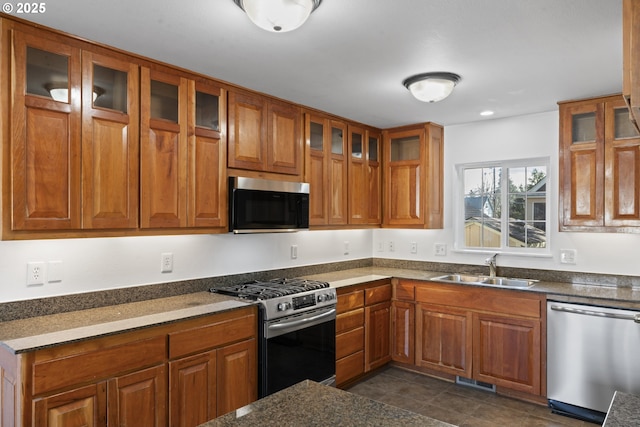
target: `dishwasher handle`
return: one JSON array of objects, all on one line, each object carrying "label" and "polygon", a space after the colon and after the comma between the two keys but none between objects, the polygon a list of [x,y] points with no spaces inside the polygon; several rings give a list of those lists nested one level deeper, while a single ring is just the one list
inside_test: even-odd
[{"label": "dishwasher handle", "polygon": [[635,322],[640,324],[640,313],[633,314],[623,314],[608,312],[604,312],[590,310],[580,309],[557,305],[551,305],[551,309],[555,311],[567,312],[570,313],[583,315],[587,315],[599,317],[612,318],[626,320],[631,320]]}]

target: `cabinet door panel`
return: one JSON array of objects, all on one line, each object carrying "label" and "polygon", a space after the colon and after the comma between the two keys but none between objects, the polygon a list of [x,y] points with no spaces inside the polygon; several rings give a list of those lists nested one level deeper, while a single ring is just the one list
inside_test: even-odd
[{"label": "cabinet door panel", "polygon": [[166,425],[166,389],[167,391],[165,364],[116,378],[108,381],[108,421],[109,427],[162,427]]},{"label": "cabinet door panel", "polygon": [[228,160],[228,167],[262,171],[266,155],[263,142],[266,141],[267,133],[266,117],[267,113],[265,103],[262,97],[245,95],[230,90],[229,95],[229,111]]},{"label": "cabinet door panel", "polygon": [[107,427],[106,394],[106,383],[100,383],[40,399],[36,399],[33,403],[33,427]]},{"label": "cabinet door panel", "polygon": [[249,404],[257,399],[257,380],[256,339],[251,339],[217,350],[217,415],[220,416],[245,405]]},{"label": "cabinet door panel", "polygon": [[390,340],[391,312],[391,301],[382,303],[371,306],[367,306],[365,310],[366,314],[365,358],[365,371],[370,371],[389,362],[391,358]]},{"label": "cabinet door panel", "polygon": [[[83,103],[82,146],[82,182],[83,228],[137,228],[138,216],[139,134],[139,75],[137,65],[85,51],[83,55]],[[122,91],[125,98],[115,103],[124,107],[120,110],[116,110],[100,107],[93,99],[97,76],[93,76],[95,66],[121,73],[126,78],[126,82],[118,82],[125,87]],[[117,93],[104,93],[99,96],[96,101],[103,97],[118,98]]]},{"label": "cabinet door panel", "polygon": [[343,156],[338,156],[332,155],[330,163],[331,187],[331,198],[329,224],[342,225],[347,224],[348,201],[347,196],[347,166],[345,163]]},{"label": "cabinet door panel", "polygon": [[628,111],[622,99],[616,102],[607,102],[605,108],[605,222],[605,226],[630,227],[640,226],[640,136],[629,120]]},{"label": "cabinet door panel", "polygon": [[189,226],[222,227],[226,226],[227,218],[226,208],[227,204],[227,188],[224,181],[224,173],[226,161],[226,151],[223,146],[223,142],[219,139],[208,138],[196,135],[193,147],[193,152],[189,155],[193,169],[190,181],[189,212]]},{"label": "cabinet door panel", "polygon": [[394,301],[392,305],[392,320],[391,351],[391,356],[394,361],[410,364],[414,364],[415,356],[415,307],[414,303],[397,301]]},{"label": "cabinet door panel", "polygon": [[194,427],[204,423],[216,417],[217,394],[216,389],[216,352],[214,351],[171,362],[170,363],[170,405],[169,414],[171,426],[182,427]]},{"label": "cabinet door panel", "polygon": [[299,108],[289,104],[280,103],[275,101],[270,101],[268,109],[269,120],[267,152],[267,169],[272,172],[283,173],[297,175],[301,174],[301,156],[300,123],[301,119]]},{"label": "cabinet door panel", "polygon": [[336,366],[336,382],[338,386],[342,385],[348,381],[357,377],[364,373],[364,351],[360,351],[337,361]]},{"label": "cabinet door panel", "polygon": [[[80,54],[79,49],[15,30],[14,38],[15,78],[13,82],[12,154],[12,221],[11,226],[13,230],[59,230],[80,228],[80,138],[81,134],[80,109],[80,77],[81,73]],[[44,88],[60,76],[45,73],[44,77],[36,75],[34,80],[40,77],[43,81],[26,81],[34,76],[33,68],[28,63],[28,51],[32,48],[51,56],[51,61],[62,59],[64,63],[63,68],[68,77],[67,87],[69,91],[66,100],[55,101]],[[35,86],[43,92],[32,93],[30,89]]]},{"label": "cabinet door panel", "polygon": [[417,321],[416,362],[419,366],[428,367],[456,375],[471,377],[471,363],[472,339],[471,314],[463,310],[419,304],[416,313]]},{"label": "cabinet door panel", "polygon": [[328,183],[323,153],[311,149],[310,160],[310,171],[307,179],[310,184],[310,196],[309,217],[310,225],[323,225],[327,224],[327,216],[328,210],[327,205]]},{"label": "cabinet door panel", "polygon": [[587,103],[573,106],[561,106],[560,167],[560,185],[561,227],[584,226],[604,226],[604,218],[604,107],[602,103],[592,104]]},{"label": "cabinet door panel", "polygon": [[[140,146],[141,163],[140,167],[141,181],[141,213],[140,228],[183,227],[187,226],[187,186],[186,182],[187,158],[187,100],[188,84],[186,79],[157,71],[152,71],[143,67],[141,71],[141,131]],[[170,102],[163,103],[162,93],[152,93],[152,86],[157,82],[156,87],[166,86],[176,89],[177,99],[166,97]]]},{"label": "cabinet door panel", "polygon": [[421,169],[419,165],[415,164],[405,164],[403,165],[394,165],[390,167],[390,176],[391,188],[389,193],[390,201],[387,205],[390,210],[390,218],[389,222],[392,224],[412,224],[420,221],[422,217],[422,213],[420,210],[420,190],[421,192],[420,179]]},{"label": "cabinet door panel", "polygon": [[474,378],[491,383],[534,394],[539,394],[541,389],[540,378],[541,368],[540,343],[540,321],[536,319],[516,319],[493,315],[476,313],[473,320],[474,338],[474,345],[473,352]]}]

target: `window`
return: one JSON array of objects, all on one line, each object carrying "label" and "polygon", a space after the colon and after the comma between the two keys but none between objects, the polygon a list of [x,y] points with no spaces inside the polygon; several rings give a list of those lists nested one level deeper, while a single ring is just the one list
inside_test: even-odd
[{"label": "window", "polygon": [[458,246],[462,249],[481,249],[499,250],[507,252],[535,252],[548,251],[548,213],[547,184],[548,158],[516,161],[494,162],[485,164],[459,165],[457,169],[460,186],[460,195],[462,220],[457,222]]}]

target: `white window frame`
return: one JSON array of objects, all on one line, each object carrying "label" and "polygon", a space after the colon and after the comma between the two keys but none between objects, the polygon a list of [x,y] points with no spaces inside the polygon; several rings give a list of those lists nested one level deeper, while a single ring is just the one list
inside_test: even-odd
[{"label": "white window frame", "polygon": [[[550,215],[551,209],[550,191],[552,183],[550,172],[550,157],[545,157],[520,159],[459,164],[455,166],[457,186],[455,192],[455,215],[454,234],[455,242],[454,247],[457,252],[486,253],[491,254],[495,253],[539,257],[551,257],[551,219]],[[465,247],[465,223],[464,200],[465,196],[464,173],[465,169],[501,167],[506,177],[508,169],[525,167],[529,168],[543,165],[547,170],[545,198],[546,208],[546,225],[545,229],[546,239],[546,248],[524,248],[508,246],[509,230],[507,213],[509,209],[502,209],[501,224],[501,242],[500,247]],[[508,179],[502,179],[501,184],[501,203],[503,207],[508,207]]]}]

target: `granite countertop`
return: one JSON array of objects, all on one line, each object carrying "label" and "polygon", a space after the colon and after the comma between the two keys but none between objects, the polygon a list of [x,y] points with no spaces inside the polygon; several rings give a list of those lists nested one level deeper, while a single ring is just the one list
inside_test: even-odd
[{"label": "granite countertop", "polygon": [[[218,294],[200,291],[181,295],[55,314],[39,316],[30,318],[0,322],[0,344],[15,353],[20,353],[61,344],[118,333],[225,311],[242,307],[256,303]],[[589,285],[541,280],[533,286],[520,291],[545,293],[552,300],[634,309],[640,309],[640,288],[608,285]],[[337,288],[356,285],[381,279],[396,278],[419,280],[428,280],[447,273],[422,269],[370,266],[303,276],[310,279],[326,281],[333,287]],[[495,286],[470,284],[466,286],[485,286],[495,288]]]},{"label": "granite countertop", "polygon": [[340,425],[356,427],[361,426],[408,427],[444,427],[452,425],[338,389],[320,384],[309,380],[305,380],[288,388],[264,398],[221,417],[203,424],[199,427],[262,427],[267,426],[290,427],[336,426]]},{"label": "granite countertop", "polygon": [[602,427],[621,427],[636,426],[640,425],[640,396],[616,391],[613,398],[605,420]]},{"label": "granite countertop", "polygon": [[[506,289],[530,292],[545,293],[549,299],[564,302],[570,302],[609,306],[623,308],[640,309],[640,287],[626,287],[610,285],[594,285],[547,281],[541,280],[529,288],[506,288]],[[443,272],[398,268],[376,267],[364,267],[361,268],[324,273],[308,276],[304,276],[310,279],[325,281],[329,282],[331,286],[337,288],[365,283],[370,281],[393,277],[397,278],[417,280],[429,280],[449,273]],[[462,286],[477,286],[500,289],[498,286],[475,284],[465,284]]]},{"label": "granite countertop", "polygon": [[254,303],[210,292],[196,292],[177,296],[130,303],[17,320],[0,323],[0,344],[15,353],[20,353],[61,344],[123,332],[226,311],[246,306]]}]

